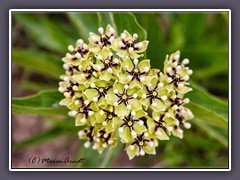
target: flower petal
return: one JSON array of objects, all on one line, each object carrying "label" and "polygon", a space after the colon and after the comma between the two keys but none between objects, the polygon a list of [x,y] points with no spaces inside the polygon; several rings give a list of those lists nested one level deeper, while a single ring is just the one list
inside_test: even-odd
[{"label": "flower petal", "polygon": [[88,59],[85,59],[81,61],[82,68],[85,70],[86,70],[88,66],[91,66],[90,62],[92,62]]},{"label": "flower petal", "polygon": [[162,87],[157,90],[158,94],[158,96],[161,96],[159,97],[166,95],[164,96],[168,96],[169,92],[168,94],[168,91],[164,85],[163,87]]},{"label": "flower petal", "polygon": [[63,106],[68,106],[72,101],[72,99],[66,98],[63,99],[58,103]]},{"label": "flower petal", "polygon": [[[89,40],[91,44],[96,44],[96,42],[97,41],[100,41],[100,36],[97,35],[97,34],[90,32],[89,35]],[[93,40],[97,40],[95,41]]]},{"label": "flower petal", "polygon": [[155,146],[153,145],[154,146],[150,146],[150,144],[146,143],[145,147],[144,145],[143,148],[143,149],[146,153],[151,154],[156,154]]},{"label": "flower petal", "polygon": [[142,47],[138,50],[135,51],[139,53],[140,53],[144,52],[147,48],[149,41],[141,41],[143,42],[136,43],[135,46],[140,47],[138,46]]},{"label": "flower petal", "polygon": [[99,78],[102,80],[108,81],[112,78],[112,74],[107,70],[105,70],[100,76]]},{"label": "flower petal", "polygon": [[97,104],[100,108],[105,109],[108,105],[107,101],[106,101],[105,97],[101,97],[97,103]]},{"label": "flower petal", "polygon": [[[128,145],[127,148],[127,153],[129,157],[130,160],[134,158],[139,150],[139,147],[136,145]],[[133,149],[130,147],[135,147]]]},{"label": "flower petal", "polygon": [[181,77],[185,77],[183,76],[188,75],[188,71],[187,68],[183,68],[179,70],[178,73],[180,76]]},{"label": "flower petal", "polygon": [[149,131],[149,132],[151,135],[154,131],[156,126],[156,124],[152,118],[148,117],[147,120],[147,124]]},{"label": "flower petal", "polygon": [[109,133],[113,132],[115,129],[112,125],[112,120],[109,120],[107,123],[106,127],[105,128],[106,132]]},{"label": "flower petal", "polygon": [[150,60],[142,60],[138,65],[138,67],[140,71],[141,72],[145,72],[146,68],[149,70],[150,70]]},{"label": "flower petal", "polygon": [[90,118],[90,122],[93,127],[96,123],[96,117],[95,116],[91,116]]},{"label": "flower petal", "polygon": [[163,102],[158,99],[154,99],[153,102],[154,104],[155,102],[156,106],[151,105],[152,109],[158,112],[161,111],[165,111],[165,106]]},{"label": "flower petal", "polygon": [[137,99],[131,99],[127,101],[129,102],[128,103],[132,106],[132,110],[136,110],[134,111],[141,109],[142,106],[139,100]]},{"label": "flower petal", "polygon": [[127,84],[132,80],[130,79],[129,79],[127,74],[119,74],[117,75],[119,79],[120,84],[121,83],[123,84]]},{"label": "flower petal", "polygon": [[75,126],[82,126],[86,124],[86,120],[85,122],[81,121],[84,117],[84,115],[80,113],[79,113],[76,118],[75,121]]},{"label": "flower petal", "polygon": [[121,105],[116,106],[115,111],[116,114],[121,117],[125,117],[124,116],[129,114],[130,110],[128,109],[127,108],[124,104],[124,103],[119,104]]},{"label": "flower petal", "polygon": [[135,52],[137,51],[132,51],[130,54],[128,51],[129,57],[133,58],[131,59],[136,59],[145,55],[142,54],[140,56],[139,54]]},{"label": "flower petal", "polygon": [[168,126],[169,124],[169,126],[174,124],[175,123],[175,119],[174,119],[171,117],[166,117],[168,118],[164,118],[164,122],[165,121]]},{"label": "flower petal", "polygon": [[111,47],[112,47],[114,51],[119,51],[120,49],[119,43],[121,40],[122,42],[121,37],[118,38],[113,40],[113,43],[112,41]]},{"label": "flower petal", "polygon": [[97,123],[102,123],[106,118],[106,114],[101,115],[99,112],[99,111],[95,113],[95,115]]},{"label": "flower petal", "polygon": [[158,128],[158,131],[161,133],[156,133],[157,138],[160,140],[169,140],[169,137],[168,136],[162,128]]},{"label": "flower petal", "polygon": [[124,60],[126,60],[126,57],[130,54],[128,54],[127,50],[118,50],[117,55],[119,56]]},{"label": "flower petal", "polygon": [[94,98],[98,96],[98,91],[95,89],[87,89],[84,93],[87,97],[88,100],[92,101],[93,99]]},{"label": "flower petal", "polygon": [[127,58],[122,64],[122,66],[123,70],[127,69],[128,71],[132,71],[134,68],[134,66],[131,59],[129,58]]},{"label": "flower petal", "polygon": [[115,84],[114,82],[113,89],[113,90],[116,89],[118,90],[118,93],[122,94],[124,91],[124,87],[121,83],[117,82]]},{"label": "flower petal", "polygon": [[125,41],[132,40],[132,35],[126,30],[125,30],[122,32],[126,34],[126,37]]},{"label": "flower petal", "polygon": [[123,120],[118,117],[114,117],[112,121],[114,129],[115,128],[119,127],[125,122]]},{"label": "flower petal", "polygon": [[149,98],[144,98],[146,99],[140,99],[140,103],[146,107],[149,107],[150,106],[150,102]]},{"label": "flower petal", "polygon": [[136,111],[136,113],[137,114],[133,115],[133,119],[138,119],[147,115],[147,112],[146,112],[141,109],[141,110]]},{"label": "flower petal", "polygon": [[115,31],[113,27],[109,24],[108,24],[106,28],[105,34],[108,36],[114,35],[116,33],[109,30],[112,29]]},{"label": "flower petal", "polygon": [[108,93],[106,97],[107,103],[111,104],[109,105],[114,105],[114,102],[117,102],[119,99],[116,95],[112,93]]},{"label": "flower petal", "polygon": [[129,127],[125,126],[124,128],[123,126],[123,132],[119,132],[119,135],[122,140],[127,143],[130,142],[131,136],[132,138],[131,133]]},{"label": "flower petal", "polygon": [[192,88],[185,86],[181,86],[183,87],[178,87],[177,89],[179,93],[184,94],[185,94],[190,91],[192,91]]},{"label": "flower petal", "polygon": [[136,133],[140,135],[141,134],[147,130],[145,126],[143,125],[141,125],[137,122],[136,121],[133,125],[133,129]]},{"label": "flower petal", "polygon": [[130,83],[129,85],[130,89],[131,89],[136,87],[140,89],[142,86],[142,85],[138,80],[134,78]]},{"label": "flower petal", "polygon": [[151,79],[151,86],[152,88],[150,89],[154,89],[158,84],[157,85],[158,81],[158,78],[154,77]]},{"label": "flower petal", "polygon": [[173,135],[181,139],[183,138],[183,131],[178,128],[177,129],[173,128],[173,132],[172,130]]}]

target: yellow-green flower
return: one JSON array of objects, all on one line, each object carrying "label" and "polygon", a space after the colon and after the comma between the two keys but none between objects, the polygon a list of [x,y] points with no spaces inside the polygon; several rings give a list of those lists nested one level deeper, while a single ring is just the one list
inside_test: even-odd
[{"label": "yellow-green flower", "polygon": [[138,35],[136,33],[132,36],[128,31],[124,30],[124,31],[119,38],[115,39],[112,44],[112,47],[123,60],[125,60],[127,56],[133,59],[136,59],[143,56],[142,54],[140,56],[139,53],[142,53],[147,49],[147,48],[149,41],[144,41],[136,43],[137,39],[138,39]]}]

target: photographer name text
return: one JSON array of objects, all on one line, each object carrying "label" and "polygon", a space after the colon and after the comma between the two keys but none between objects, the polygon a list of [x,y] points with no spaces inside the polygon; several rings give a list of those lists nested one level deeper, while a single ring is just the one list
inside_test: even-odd
[{"label": "photographer name text", "polygon": [[86,159],[82,157],[77,160],[73,160],[69,158],[71,157],[67,157],[64,159],[53,159],[49,158],[35,157],[30,157],[29,159],[29,163],[32,164],[77,164],[84,163],[85,160]]}]

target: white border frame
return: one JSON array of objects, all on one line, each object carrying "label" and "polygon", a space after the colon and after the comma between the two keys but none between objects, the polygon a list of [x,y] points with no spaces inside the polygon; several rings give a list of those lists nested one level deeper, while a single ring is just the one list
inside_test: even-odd
[{"label": "white border frame", "polygon": [[[9,171],[231,171],[231,10],[229,9],[10,9],[9,12]],[[229,55],[228,64],[229,86],[228,109],[229,115],[228,119],[229,140],[228,138],[229,145],[228,150],[229,148],[229,163],[228,161],[229,169],[192,169],[194,168],[188,169],[151,169],[152,168],[144,169],[135,169],[131,168],[127,169],[122,169],[116,168],[112,169],[96,168],[87,169],[83,168],[83,169],[80,168],[76,169],[72,168],[66,169],[62,168],[62,169],[53,168],[49,169],[43,169],[31,168],[33,169],[23,168],[19,169],[11,167],[12,158],[11,154],[12,146],[11,148],[12,143],[11,138],[11,130],[12,122],[11,124],[12,111],[11,94],[12,88],[11,83],[12,79],[10,79],[12,76],[12,69],[11,64],[12,60],[11,51],[12,45],[11,41],[12,29],[12,12],[67,12],[69,11],[92,12],[110,12],[108,11],[115,12],[127,12],[132,11],[132,12],[136,11],[141,12],[152,12],[156,11],[161,12],[228,12],[228,18],[229,24],[228,23],[229,38],[229,42],[228,51]]]}]

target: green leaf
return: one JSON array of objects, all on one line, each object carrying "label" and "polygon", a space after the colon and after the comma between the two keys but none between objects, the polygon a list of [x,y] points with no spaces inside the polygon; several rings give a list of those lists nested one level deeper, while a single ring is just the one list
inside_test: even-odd
[{"label": "green leaf", "polygon": [[23,25],[25,29],[29,34],[35,42],[36,42],[41,46],[52,50],[61,51],[66,51],[69,43],[69,41],[67,37],[68,35],[63,32],[60,27],[56,25],[56,22],[51,21],[48,17],[42,14],[22,13],[16,13],[16,11],[13,15],[14,19],[15,18]]},{"label": "green leaf", "polygon": [[145,29],[138,23],[136,18],[132,13],[128,12],[124,13],[112,13],[113,15],[114,20],[116,27],[117,31],[118,29],[119,34],[125,30],[126,30],[131,34],[137,33],[138,35],[138,41],[142,41],[147,39],[147,33]]},{"label": "green leaf", "polygon": [[23,80],[22,82],[21,80],[20,88],[24,90],[28,90],[39,91],[47,89],[55,89],[57,88],[56,85],[57,87],[56,83],[54,87],[54,85],[50,85],[45,83],[32,82],[28,80]]},{"label": "green leaf", "polygon": [[60,58],[60,57],[54,55],[48,54],[32,49],[26,50],[16,49],[12,49],[12,58],[13,62],[24,67],[37,72],[43,75],[48,76],[59,79],[60,74],[64,74],[64,70],[62,66],[63,63],[62,62]]},{"label": "green leaf", "polygon": [[193,113],[195,117],[191,122],[195,121],[195,118],[202,119],[203,122],[207,124],[210,124],[216,126],[227,128],[228,126],[228,119],[209,109],[203,106],[197,104],[193,102],[190,102],[186,107],[190,108]]},{"label": "green leaf", "polygon": [[16,114],[25,114],[44,115],[48,115],[55,114],[62,115],[66,115],[68,111],[66,107],[59,106],[59,102],[62,98],[63,100],[63,95],[57,91],[55,90],[43,90],[45,91],[41,91],[37,94],[31,96],[20,98],[12,98],[12,112]]},{"label": "green leaf", "polygon": [[71,133],[77,133],[77,131],[73,128],[71,128],[71,132],[69,129],[70,127],[74,127],[74,123],[73,119],[67,118],[69,119],[63,120],[64,124],[64,126],[58,126],[52,127],[48,129],[32,135],[19,143],[13,145],[13,149],[14,151],[19,150],[32,146],[43,145],[41,144],[46,143],[60,136],[65,135]]},{"label": "green leaf", "polygon": [[53,124],[55,126],[45,130],[44,130],[38,133],[34,134],[22,141],[13,145],[13,150],[21,150],[28,147],[32,146],[36,146],[41,145],[57,138],[63,135],[76,135],[79,130],[79,128],[76,128],[74,124],[74,119],[69,117],[67,118],[62,120],[58,119],[54,119],[50,118],[46,121],[48,121]]},{"label": "green leaf", "polygon": [[51,140],[61,135],[64,135],[64,130],[58,127],[54,127],[47,130],[43,131],[38,134],[35,134],[28,138],[17,144],[13,145],[13,150],[18,150],[23,149],[30,146],[35,145],[39,145]]},{"label": "green leaf", "polygon": [[226,147],[228,147],[228,138],[223,136],[224,135],[220,134],[222,133],[215,130],[208,125],[202,120],[197,118],[195,118],[193,122],[195,124],[201,129],[206,132],[209,136],[215,139],[220,142],[220,143]]},{"label": "green leaf", "polygon": [[143,12],[145,13],[134,13],[134,14],[136,17],[141,26],[147,31],[147,40],[149,40],[149,42],[147,50],[147,58],[152,60],[151,62],[151,66],[155,68],[162,68],[163,66],[162,60],[164,60],[167,53],[169,53],[166,49],[166,45],[164,42],[164,37],[162,25],[160,25],[160,22],[159,17],[157,13],[149,13]]},{"label": "green leaf", "polygon": [[202,106],[208,110],[216,113],[226,119],[228,118],[228,106],[227,102],[223,101],[216,97],[208,93],[207,91],[193,83],[194,82],[191,82],[191,87],[194,89],[185,96],[187,97],[193,102],[200,106]]},{"label": "green leaf", "polygon": [[98,21],[97,23],[98,15],[96,13],[80,12],[69,12],[67,14],[70,19],[72,23],[77,29],[80,35],[79,38],[84,39],[82,40],[86,41],[88,40],[89,32],[97,32],[99,25]]},{"label": "green leaf", "polygon": [[188,46],[188,47],[181,51],[182,55],[180,55],[184,58],[186,57],[190,59],[190,66],[193,70],[194,72],[192,78],[196,79],[200,79],[206,81],[206,78],[209,78],[215,76],[219,74],[228,74],[228,43],[224,41],[219,45],[214,43],[202,42],[197,45]]},{"label": "green leaf", "polygon": [[228,104],[225,102],[211,95],[202,88],[198,86],[191,82],[192,87],[194,91],[189,92],[186,96],[191,99],[190,103],[185,106],[189,108],[190,108],[196,118],[200,119],[206,123],[209,124],[220,127],[224,127],[227,128],[228,126]]},{"label": "green leaf", "polygon": [[206,30],[207,16],[207,14],[203,13],[192,13],[192,12],[190,13],[182,14],[181,18],[184,19],[181,21],[185,24],[182,25],[184,29],[184,31],[186,38],[186,43],[195,43],[199,41],[203,35],[205,30]]}]

